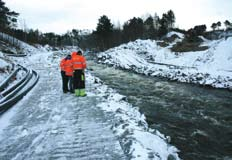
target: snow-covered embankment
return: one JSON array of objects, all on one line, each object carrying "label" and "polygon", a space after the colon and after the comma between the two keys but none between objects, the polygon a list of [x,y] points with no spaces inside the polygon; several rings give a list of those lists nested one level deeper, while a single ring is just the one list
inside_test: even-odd
[{"label": "snow-covered embankment", "polygon": [[[227,88],[232,89],[232,37],[228,37],[230,38],[211,41],[207,40],[206,39],[202,45],[206,45],[210,48],[204,51],[189,52],[177,53],[171,52],[170,48],[173,44],[173,43],[166,47],[160,47],[157,43],[157,41],[151,40],[138,40],[125,44],[119,46],[98,54],[98,62],[125,69],[130,70],[147,75],[165,77],[172,80],[176,80],[182,82],[193,83],[212,86],[218,88]],[[180,40],[182,39],[177,39],[176,42]]]}]

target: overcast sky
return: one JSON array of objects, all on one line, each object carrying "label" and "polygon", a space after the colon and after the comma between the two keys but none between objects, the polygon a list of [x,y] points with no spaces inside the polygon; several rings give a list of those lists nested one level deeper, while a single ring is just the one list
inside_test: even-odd
[{"label": "overcast sky", "polygon": [[43,32],[54,32],[60,34],[64,33],[68,30],[77,29],[95,29],[99,19],[103,14],[108,16],[112,23],[117,24],[119,21],[121,25],[126,21],[134,17],[141,17],[149,13],[153,16],[156,12],[160,17],[169,10],[172,9],[176,17],[176,26],[180,28],[187,29],[191,28],[196,25],[207,24],[208,29],[213,22],[221,21],[222,23],[226,20],[232,21],[232,0],[3,0],[8,8],[19,13],[20,13],[19,20],[19,28],[23,29],[24,21],[28,29],[29,28],[38,29]]}]

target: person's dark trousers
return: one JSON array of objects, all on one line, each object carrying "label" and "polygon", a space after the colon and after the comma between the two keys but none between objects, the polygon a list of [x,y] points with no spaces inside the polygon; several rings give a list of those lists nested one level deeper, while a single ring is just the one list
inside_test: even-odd
[{"label": "person's dark trousers", "polygon": [[68,88],[69,92],[74,93],[73,84],[73,77],[72,76],[68,76]]},{"label": "person's dark trousers", "polygon": [[62,88],[64,93],[66,93],[68,90],[68,78],[65,74],[65,71],[61,71],[62,83]]},{"label": "person's dark trousers", "polygon": [[75,70],[74,73],[73,82],[73,86],[74,90],[77,89],[81,89],[81,82],[82,70]]}]

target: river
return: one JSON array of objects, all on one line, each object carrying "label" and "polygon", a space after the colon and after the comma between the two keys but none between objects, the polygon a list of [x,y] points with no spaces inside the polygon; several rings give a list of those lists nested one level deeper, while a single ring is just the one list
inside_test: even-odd
[{"label": "river", "polygon": [[190,84],[176,82],[161,78],[145,76],[123,70],[116,69],[103,65],[97,64],[93,61],[88,61],[88,67],[91,71],[91,73],[103,80],[107,85],[116,90],[121,94],[126,96],[129,103],[136,107],[138,107],[145,116],[150,128],[156,129],[165,135],[170,137],[170,144],[174,145],[180,150],[179,155],[181,159],[188,160],[232,160],[232,92],[224,89],[217,89]]}]

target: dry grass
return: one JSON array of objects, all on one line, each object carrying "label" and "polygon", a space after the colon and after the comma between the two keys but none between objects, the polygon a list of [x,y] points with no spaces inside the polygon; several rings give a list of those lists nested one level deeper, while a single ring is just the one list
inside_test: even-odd
[{"label": "dry grass", "polygon": [[181,42],[179,42],[170,49],[174,52],[183,52],[198,51],[203,51],[208,49],[208,46],[200,46],[200,45],[202,41],[201,39],[196,39],[192,40],[186,38]]},{"label": "dry grass", "polygon": [[208,49],[208,46],[200,46],[200,43],[193,42],[189,43],[190,42],[186,43],[178,42],[180,43],[178,43],[171,48],[172,52],[183,52],[198,51],[203,51]]}]

